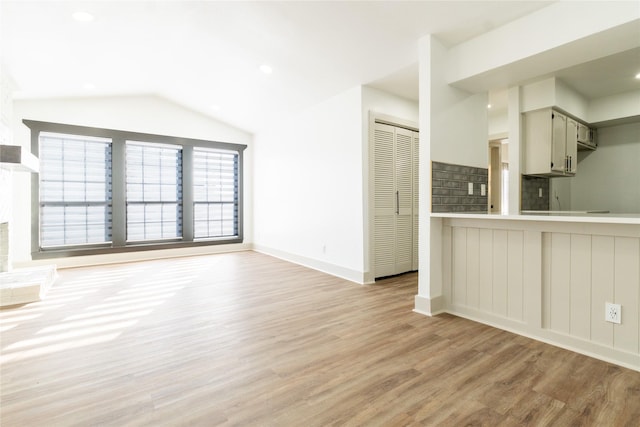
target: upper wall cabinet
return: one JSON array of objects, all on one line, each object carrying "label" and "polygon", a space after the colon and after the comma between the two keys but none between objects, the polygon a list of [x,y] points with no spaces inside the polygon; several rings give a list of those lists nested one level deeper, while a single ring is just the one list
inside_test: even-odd
[{"label": "upper wall cabinet", "polygon": [[594,132],[585,125],[562,113],[550,108],[523,113],[523,120],[525,151],[525,161],[524,174],[543,176],[572,176],[576,174],[578,161],[577,152],[579,148],[595,149],[595,139]]}]

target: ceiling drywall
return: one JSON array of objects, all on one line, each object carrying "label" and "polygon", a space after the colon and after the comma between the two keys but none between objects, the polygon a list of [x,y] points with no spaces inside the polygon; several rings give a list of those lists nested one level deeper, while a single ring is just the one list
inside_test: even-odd
[{"label": "ceiling drywall", "polygon": [[[391,92],[413,99],[417,99],[417,41],[421,36],[432,33],[451,46],[546,6],[549,2],[364,1],[360,2],[334,1],[245,2],[240,1],[43,1],[3,0],[0,4],[2,62],[16,84],[15,99],[133,94],[155,94],[245,130],[255,132],[273,121],[358,85],[371,83]],[[94,15],[93,22],[76,22],[71,15],[80,9]],[[269,64],[274,71],[268,75],[258,69],[261,64]]]},{"label": "ceiling drywall", "polygon": [[[433,33],[448,46],[452,46],[547,6],[554,2],[466,1],[255,1],[44,1],[2,0],[0,4],[2,64],[16,83],[15,99],[142,94],[154,94],[247,131],[255,132],[275,121],[358,85],[367,84],[409,99],[418,99],[418,38]],[[634,57],[621,55],[613,63],[605,61],[562,72],[560,77],[577,90],[585,90],[587,96],[598,95],[598,91],[611,90],[609,76],[633,65]],[[76,22],[71,15],[79,9],[94,15],[93,22]],[[266,75],[258,69],[263,64],[271,65],[273,72]]]}]

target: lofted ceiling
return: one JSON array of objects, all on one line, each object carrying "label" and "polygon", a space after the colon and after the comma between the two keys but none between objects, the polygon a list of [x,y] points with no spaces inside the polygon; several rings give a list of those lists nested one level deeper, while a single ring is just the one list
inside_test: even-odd
[{"label": "lofted ceiling", "polygon": [[[448,46],[455,45],[546,6],[552,2],[532,1],[256,1],[40,1],[2,0],[0,4],[2,63],[15,82],[14,99],[152,94],[164,97],[188,108],[247,131],[256,132],[274,121],[356,86],[365,83],[416,101],[418,93],[418,38],[433,33]],[[580,79],[581,88],[597,92],[593,82],[603,79],[593,68],[566,70],[565,79]],[[78,22],[71,17],[78,10],[89,12],[95,18],[90,22]],[[274,72],[265,75],[258,67],[268,64]],[[613,72],[623,63],[630,67],[628,57],[618,62]]]}]

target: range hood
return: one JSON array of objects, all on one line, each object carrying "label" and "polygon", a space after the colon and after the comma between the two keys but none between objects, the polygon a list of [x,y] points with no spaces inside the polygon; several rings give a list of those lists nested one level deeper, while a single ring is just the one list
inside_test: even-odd
[{"label": "range hood", "polygon": [[0,168],[16,171],[21,171],[37,173],[39,172],[39,159],[21,146],[11,145],[0,145]]}]

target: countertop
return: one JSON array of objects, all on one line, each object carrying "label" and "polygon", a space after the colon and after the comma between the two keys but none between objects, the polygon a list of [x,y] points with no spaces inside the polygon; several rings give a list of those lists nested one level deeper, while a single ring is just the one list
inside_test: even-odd
[{"label": "countertop", "polygon": [[521,214],[513,215],[507,215],[477,212],[461,213],[430,213],[431,217],[438,218],[455,218],[505,220],[514,221],[544,221],[567,222],[623,224],[636,224],[640,225],[640,213],[594,213],[590,211],[526,211]]}]

